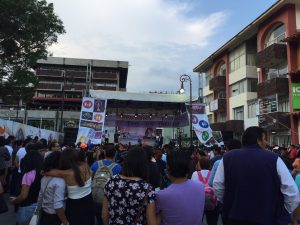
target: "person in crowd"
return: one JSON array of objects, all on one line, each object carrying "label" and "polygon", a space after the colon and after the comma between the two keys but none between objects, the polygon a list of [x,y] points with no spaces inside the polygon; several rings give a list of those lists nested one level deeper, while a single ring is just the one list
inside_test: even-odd
[{"label": "person in crowd", "polygon": [[[64,204],[66,185],[65,180],[61,178],[57,177],[44,176],[41,181],[41,188],[39,193],[39,197],[38,201],[42,202],[40,222],[40,225],[67,225],[68,221],[65,214],[64,208]],[[61,155],[61,152],[55,151],[45,158],[43,168],[43,172],[47,172],[53,169],[59,169],[59,163]]]},{"label": "person in crowd", "polygon": [[[203,184],[208,183],[208,181],[211,175],[211,163],[209,159],[207,158],[201,158],[200,160],[200,164],[201,170],[199,171],[195,171],[192,175],[191,180],[197,181],[199,182],[203,182]],[[218,209],[216,206],[214,209],[210,210],[205,210],[204,213],[206,218],[207,224],[208,225],[217,225],[218,221],[219,214]],[[200,178],[198,177],[202,177],[202,181]]]},{"label": "person in crowd", "polygon": [[300,210],[299,204],[300,202],[299,194],[295,183],[287,168],[279,156],[276,154],[265,150],[267,142],[266,139],[266,133],[261,127],[248,127],[242,136],[242,148],[237,150],[231,151],[225,154],[218,167],[213,184],[214,189],[219,201],[223,203],[223,210],[222,214],[224,225],[259,225],[257,224],[270,225],[289,224],[291,221],[290,213],[292,213],[294,223]]},{"label": "person in crowd", "polygon": [[23,158],[24,158],[26,154],[26,150],[25,147],[33,140],[29,137],[28,137],[23,141],[22,145],[21,149],[20,147],[16,154],[16,163],[18,166],[18,173],[22,174],[21,173],[21,162]]},{"label": "person in crowd", "polygon": [[148,160],[148,167],[149,172],[147,181],[151,184],[154,189],[160,188],[160,184],[161,178],[158,166],[157,165],[154,161],[153,163],[153,147],[151,146],[144,146],[142,147],[145,152],[146,152]]},{"label": "person in crowd", "polygon": [[[115,150],[115,149],[114,145],[106,145],[104,148],[105,154],[105,158],[100,160],[98,160],[92,164],[91,169],[93,173],[92,177],[94,178],[94,177],[98,170],[101,176],[101,172],[99,171],[104,171],[103,168],[108,169],[109,172],[111,172],[111,175],[116,175],[120,173],[121,171],[121,166],[117,163],[114,162]],[[97,221],[98,225],[103,225],[101,216],[102,212],[102,206],[99,202],[99,205],[94,198],[95,206],[95,214]],[[94,187],[97,188],[102,188],[104,184],[100,184],[102,183],[98,184],[102,187]],[[95,181],[96,180],[93,180],[93,184]],[[97,186],[97,184],[94,185]]]},{"label": "person in crowd", "polygon": [[117,225],[120,224],[131,224],[140,225],[144,224],[153,225],[157,224],[155,212],[155,193],[153,187],[146,181],[148,176],[148,160],[145,151],[141,148],[134,148],[129,150],[127,156],[126,156],[122,165],[122,171],[120,175],[113,176],[107,183],[104,190],[104,197],[102,213],[103,225],[113,224]]},{"label": "person in crowd", "polygon": [[[296,172],[295,178],[295,182],[298,188],[299,195],[300,193],[300,170],[297,174]],[[296,224],[296,220],[295,218],[294,222],[296,225],[300,223],[300,218],[298,215],[297,222]],[[299,166],[300,168],[300,165]]]},{"label": "person in crowd", "polygon": [[21,147],[22,145],[22,141],[20,140],[15,140],[13,145],[12,160],[12,165],[13,167],[12,171],[12,175],[10,183],[10,196],[16,197],[20,192],[21,177],[22,178],[20,173],[18,173],[18,163],[16,159],[16,156],[18,151]]},{"label": "person in crowd", "polygon": [[4,136],[0,136],[0,181],[4,187],[6,184],[6,179],[8,172],[9,164],[11,157],[9,151],[5,146],[5,140]]},{"label": "person in crowd", "polygon": [[162,152],[163,150],[162,160],[166,162],[167,156],[167,154],[171,153],[169,152],[173,150],[173,146],[168,144],[165,144],[163,147]]},{"label": "person in crowd", "polygon": [[156,205],[157,203],[156,211],[159,213],[161,220],[160,224],[165,225],[176,225],[182,224],[197,225],[202,223],[202,218],[204,210],[204,203],[205,199],[204,190],[204,186],[202,183],[191,180],[187,178],[189,172],[190,160],[190,156],[184,151],[171,151],[167,156],[167,167],[168,175],[172,183],[170,186],[158,192],[157,191]]},{"label": "person in crowd", "polygon": [[92,174],[87,164],[85,163],[80,163],[78,156],[78,152],[72,148],[66,148],[61,154],[59,170],[55,169],[49,171],[44,173],[47,176],[51,176],[64,178],[66,182],[67,186],[68,197],[66,201],[66,215],[70,225],[94,225],[95,222],[94,217],[94,209],[92,196],[91,191],[91,176]]},{"label": "person in crowd", "polygon": [[55,140],[52,140],[49,144],[49,151],[46,152],[44,158],[45,158],[50,154],[55,151],[61,151],[61,148],[57,140],[53,139]]},{"label": "person in crowd", "polygon": [[211,166],[213,166],[216,161],[221,159],[222,158],[221,149],[218,145],[214,145],[213,148],[214,157],[212,158],[211,159]]},{"label": "person in crowd", "polygon": [[288,153],[288,157],[293,161],[297,156],[297,150],[295,145],[291,145],[289,148]]},{"label": "person in crowd", "polygon": [[22,161],[23,164],[24,174],[22,178],[22,183],[21,192],[16,198],[12,198],[11,203],[15,205],[19,203],[19,207],[17,213],[17,221],[19,225],[28,225],[30,221],[36,207],[40,188],[41,175],[40,174],[43,163],[43,159],[38,151],[33,150],[28,152]]},{"label": "person in crowd", "polygon": [[169,179],[167,178],[166,169],[166,162],[162,160],[162,151],[159,149],[157,149],[154,156],[156,161],[155,163],[158,168],[160,175],[161,179],[160,180],[160,189],[166,188],[170,183]]},{"label": "person in crowd", "polygon": [[[241,148],[241,144],[240,140],[234,139],[232,139],[229,143],[227,147],[228,151],[234,150],[235,149],[239,149]],[[221,159],[215,162],[211,171],[211,174],[209,178],[209,182],[208,182],[211,187],[213,186],[213,181],[218,167],[221,160]]]}]

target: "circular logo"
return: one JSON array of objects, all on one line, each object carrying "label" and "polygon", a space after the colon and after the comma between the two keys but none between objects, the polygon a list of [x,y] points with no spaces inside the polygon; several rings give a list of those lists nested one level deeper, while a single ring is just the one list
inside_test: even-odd
[{"label": "circular logo", "polygon": [[92,101],[88,100],[85,100],[83,103],[83,107],[88,108],[88,109],[92,107],[93,105]]},{"label": "circular logo", "polygon": [[193,124],[197,124],[198,122],[198,118],[197,117],[193,115],[192,118],[192,122]]},{"label": "circular logo", "polygon": [[199,122],[199,126],[203,128],[208,128],[209,125],[208,122],[204,121],[206,120],[202,120]]},{"label": "circular logo", "polygon": [[207,141],[210,135],[209,134],[207,131],[204,131],[202,134],[202,139],[205,141]]},{"label": "circular logo", "polygon": [[96,120],[98,122],[102,121],[102,114],[95,114],[94,116],[94,120]]}]

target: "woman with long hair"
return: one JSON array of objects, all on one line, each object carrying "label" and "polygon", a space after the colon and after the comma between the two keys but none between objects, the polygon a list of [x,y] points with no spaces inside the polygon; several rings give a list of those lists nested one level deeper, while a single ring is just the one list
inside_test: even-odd
[{"label": "woman with long hair", "polygon": [[78,157],[78,153],[75,149],[71,148],[67,148],[62,152],[60,162],[60,170],[55,169],[45,173],[45,175],[50,176],[55,176],[60,177],[65,179],[67,186],[68,197],[66,201],[66,215],[70,225],[95,225],[94,218],[93,201],[91,191],[91,172],[89,166],[84,162],[80,162]]},{"label": "woman with long hair", "polygon": [[104,196],[102,212],[102,217],[104,225],[113,224],[129,224],[140,225],[145,224],[152,225],[156,225],[155,204],[155,195],[153,187],[146,181],[148,177],[148,163],[147,156],[144,150],[140,148],[134,148],[128,151],[128,153],[123,162],[121,174],[113,176],[106,184],[104,190]]},{"label": "woman with long hair", "polygon": [[24,168],[22,179],[21,193],[15,198],[11,199],[11,204],[20,204],[17,213],[17,221],[19,225],[25,225],[29,224],[31,218],[37,205],[37,201],[40,189],[40,185],[41,177],[40,173],[43,163],[43,159],[40,153],[35,150],[31,150],[33,151],[29,151],[23,159],[22,162],[23,170]]}]

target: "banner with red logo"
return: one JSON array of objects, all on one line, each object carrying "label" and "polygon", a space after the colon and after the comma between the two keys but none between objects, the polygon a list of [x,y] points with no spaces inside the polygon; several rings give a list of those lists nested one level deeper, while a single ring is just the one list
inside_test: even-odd
[{"label": "banner with red logo", "polygon": [[90,143],[96,144],[100,144],[102,138],[105,119],[107,100],[101,99],[96,99],[88,97],[84,97],[82,102],[82,106],[81,110],[79,128],[76,143],[80,142],[83,143],[89,144]]}]

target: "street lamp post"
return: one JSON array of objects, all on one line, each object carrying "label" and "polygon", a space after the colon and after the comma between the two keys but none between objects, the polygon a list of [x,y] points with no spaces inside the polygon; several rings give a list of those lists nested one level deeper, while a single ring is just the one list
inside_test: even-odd
[{"label": "street lamp post", "polygon": [[65,91],[66,75],[64,69],[62,72],[63,81],[62,88],[62,94],[61,109],[60,124],[60,132],[64,131],[63,130],[63,121],[64,107],[65,95]]},{"label": "street lamp post", "polygon": [[192,150],[193,142],[193,138],[192,121],[192,81],[189,75],[185,74],[184,74],[180,76],[181,87],[179,91],[182,95],[185,91],[184,89],[184,85],[183,83],[187,81],[189,81],[190,87],[190,94],[189,109],[189,113],[190,113],[189,117],[190,133],[190,147]]}]

